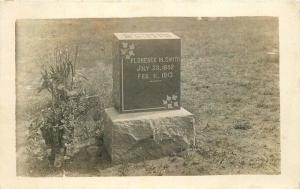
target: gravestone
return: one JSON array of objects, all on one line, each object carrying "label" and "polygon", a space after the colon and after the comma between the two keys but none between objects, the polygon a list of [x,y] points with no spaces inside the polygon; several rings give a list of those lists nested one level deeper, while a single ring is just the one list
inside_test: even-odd
[{"label": "gravestone", "polygon": [[115,33],[113,43],[113,97],[114,107],[105,110],[104,143],[106,149],[111,159],[114,163],[152,159],[176,153],[186,149],[195,142],[194,115],[181,107],[180,83],[181,61],[181,39],[173,33]]},{"label": "gravestone", "polygon": [[181,39],[172,33],[116,33],[114,40],[114,51],[113,74],[114,78],[113,89],[115,107],[121,112],[128,112],[161,110],[176,109],[180,109],[180,74],[181,52]]}]

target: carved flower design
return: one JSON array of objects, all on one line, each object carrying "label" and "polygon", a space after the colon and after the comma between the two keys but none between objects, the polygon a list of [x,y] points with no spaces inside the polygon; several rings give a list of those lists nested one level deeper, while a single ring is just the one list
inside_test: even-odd
[{"label": "carved flower design", "polygon": [[132,55],[133,56],[136,54],[134,53],[135,45],[133,43],[129,44],[128,42],[122,42],[122,46],[121,53],[122,56],[126,58],[124,59],[130,59]]},{"label": "carved flower design", "polygon": [[165,100],[164,98],[162,101],[164,106],[168,109],[176,108],[179,107],[179,104],[177,100],[178,98],[178,96],[173,94],[172,96],[167,95]]}]

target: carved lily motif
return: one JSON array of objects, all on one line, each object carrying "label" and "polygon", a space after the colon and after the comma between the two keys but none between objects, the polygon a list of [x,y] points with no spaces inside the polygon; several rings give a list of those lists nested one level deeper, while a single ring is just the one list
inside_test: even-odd
[{"label": "carved lily motif", "polygon": [[167,98],[162,100],[163,104],[167,109],[171,109],[175,107],[179,107],[179,104],[177,100],[178,98],[178,96],[173,94],[174,95],[169,96],[168,94],[166,97]]},{"label": "carved lily motif", "polygon": [[133,50],[135,49],[135,45],[133,43],[129,44],[126,42],[122,42],[122,46],[121,53],[122,56],[126,58],[124,59],[130,59],[132,55],[133,57],[135,54]]}]

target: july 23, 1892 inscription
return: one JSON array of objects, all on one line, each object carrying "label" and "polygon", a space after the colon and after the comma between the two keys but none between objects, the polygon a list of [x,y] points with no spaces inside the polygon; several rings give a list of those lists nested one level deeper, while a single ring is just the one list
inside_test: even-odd
[{"label": "july 23, 1892 inscription", "polygon": [[161,110],[180,109],[180,75],[181,53],[181,41],[179,37],[172,33],[114,33],[113,52],[113,99],[115,108],[122,112],[150,111],[151,110]]}]

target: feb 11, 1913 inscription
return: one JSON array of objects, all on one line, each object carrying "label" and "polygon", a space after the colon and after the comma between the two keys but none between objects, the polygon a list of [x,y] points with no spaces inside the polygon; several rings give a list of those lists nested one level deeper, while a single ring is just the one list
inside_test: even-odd
[{"label": "feb 11, 1913 inscription", "polygon": [[172,33],[114,33],[113,52],[113,98],[115,106],[120,112],[147,111],[154,110],[159,110],[180,109],[180,75],[181,53],[181,42],[180,38]]}]

